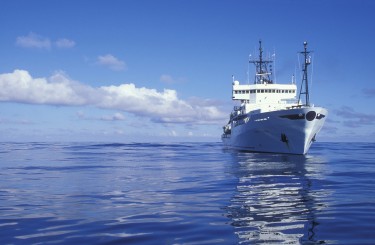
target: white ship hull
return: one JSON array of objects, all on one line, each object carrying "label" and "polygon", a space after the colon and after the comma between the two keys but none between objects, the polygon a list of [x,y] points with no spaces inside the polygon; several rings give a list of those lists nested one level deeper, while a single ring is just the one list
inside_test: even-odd
[{"label": "white ship hull", "polygon": [[312,144],[315,140],[315,137],[322,127],[328,114],[327,110],[321,107],[304,107],[302,108],[288,109],[255,114],[248,113],[237,124],[232,126],[231,133],[222,135],[222,141],[226,147],[242,150],[258,152],[286,153],[289,154],[306,154]]}]

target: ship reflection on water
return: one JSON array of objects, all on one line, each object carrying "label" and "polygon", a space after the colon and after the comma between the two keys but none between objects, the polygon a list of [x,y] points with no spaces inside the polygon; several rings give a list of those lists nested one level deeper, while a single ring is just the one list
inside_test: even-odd
[{"label": "ship reflection on water", "polygon": [[238,179],[237,190],[231,200],[227,210],[228,215],[231,219],[240,243],[259,244],[320,244],[329,242],[319,239],[319,221],[317,215],[328,206],[324,202],[330,194],[330,190],[320,190],[315,181],[321,178],[320,172],[324,170],[324,160],[317,157],[307,156],[262,154],[242,152],[233,152],[234,163],[232,171]]}]

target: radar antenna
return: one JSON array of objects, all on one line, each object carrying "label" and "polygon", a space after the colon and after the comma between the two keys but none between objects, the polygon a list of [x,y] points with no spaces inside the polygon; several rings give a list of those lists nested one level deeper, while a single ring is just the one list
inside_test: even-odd
[{"label": "radar antenna", "polygon": [[[270,75],[272,74],[272,69],[271,64],[274,62],[271,60],[264,60],[263,57],[262,42],[263,41],[259,40],[259,60],[249,60],[249,63],[251,63],[255,64],[256,67],[255,82],[253,83],[258,84],[262,84],[266,83],[268,84],[272,84],[273,82]],[[268,71],[268,67],[270,67],[270,71]]]}]

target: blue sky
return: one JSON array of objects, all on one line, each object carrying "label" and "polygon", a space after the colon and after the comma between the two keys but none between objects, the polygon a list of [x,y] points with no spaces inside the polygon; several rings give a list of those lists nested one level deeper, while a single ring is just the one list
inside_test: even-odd
[{"label": "blue sky", "polygon": [[276,69],[277,82],[289,83],[294,72],[299,73],[297,52],[302,50],[304,40],[308,42],[314,58],[311,99],[314,104],[328,108],[329,116],[317,140],[324,141],[374,141],[375,111],[374,107],[375,89],[374,79],[375,35],[375,1],[369,0],[289,0],[237,1],[191,0],[76,1],[26,0],[5,0],[0,2],[0,141],[111,141],[122,142],[145,141],[219,141],[222,128],[233,105],[231,98],[232,74],[241,82],[247,81],[248,56],[256,50],[260,38],[266,52],[276,53]]}]

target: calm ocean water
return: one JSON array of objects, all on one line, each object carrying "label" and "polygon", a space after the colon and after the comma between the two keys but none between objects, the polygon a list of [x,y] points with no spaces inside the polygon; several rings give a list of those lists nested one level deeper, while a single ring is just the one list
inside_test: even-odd
[{"label": "calm ocean water", "polygon": [[307,156],[250,153],[224,150],[221,143],[126,144],[60,143],[0,143],[0,244],[375,244],[375,143],[315,143]]}]

